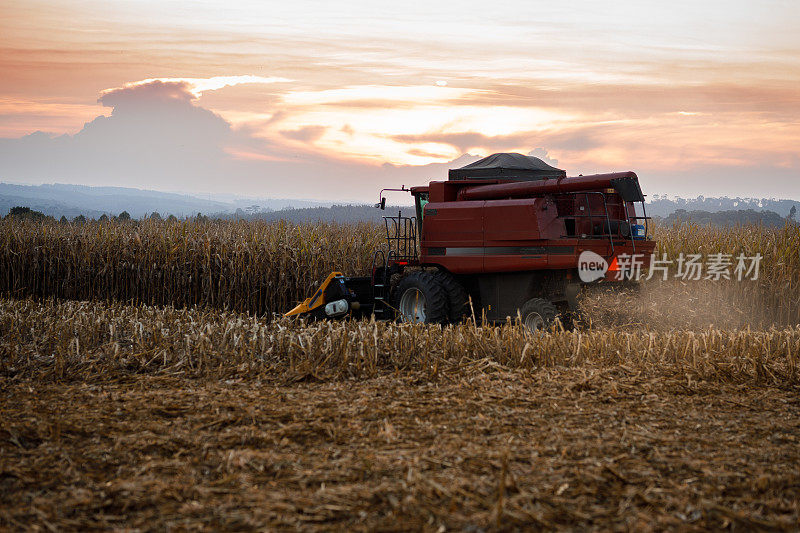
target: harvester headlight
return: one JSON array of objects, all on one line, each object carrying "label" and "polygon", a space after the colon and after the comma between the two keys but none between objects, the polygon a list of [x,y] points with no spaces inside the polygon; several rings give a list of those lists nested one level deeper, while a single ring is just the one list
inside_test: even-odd
[{"label": "harvester headlight", "polygon": [[339,299],[326,304],[325,307],[325,314],[330,317],[335,317],[343,315],[347,313],[349,309],[349,305],[346,299]]}]

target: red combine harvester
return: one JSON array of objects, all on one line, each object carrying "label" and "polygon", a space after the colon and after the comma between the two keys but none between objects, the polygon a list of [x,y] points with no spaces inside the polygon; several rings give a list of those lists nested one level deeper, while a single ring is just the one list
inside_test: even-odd
[{"label": "red combine harvester", "polygon": [[[389,249],[375,251],[371,277],[346,277],[334,271],[313,295],[290,311],[287,316],[308,315],[320,318],[373,315],[377,318],[430,323],[457,322],[472,313],[492,323],[520,317],[526,326],[534,330],[549,326],[560,314],[564,320],[577,310],[577,297],[583,283],[579,275],[579,261],[591,255],[602,265],[611,265],[609,272],[600,271],[597,283],[613,282],[618,259],[637,257],[642,268],[647,266],[655,244],[647,235],[648,224],[642,192],[635,172],[625,172],[572,177],[537,158],[514,153],[497,153],[459,169],[450,169],[448,181],[432,181],[426,186],[381,190],[379,208],[386,209],[385,191],[408,191],[414,198],[417,216],[384,216]],[[641,215],[636,214],[635,204],[641,205]]]}]

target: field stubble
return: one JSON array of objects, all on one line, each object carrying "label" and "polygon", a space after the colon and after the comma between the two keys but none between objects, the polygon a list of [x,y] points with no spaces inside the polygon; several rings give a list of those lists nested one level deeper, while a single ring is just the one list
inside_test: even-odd
[{"label": "field stubble", "polygon": [[440,327],[367,322],[274,321],[219,310],[0,299],[3,365],[0,369],[0,527],[69,530],[129,528],[145,529],[443,530],[584,529],[796,529],[800,523],[800,403],[797,371],[800,329],[626,332],[626,328],[551,332],[534,336],[519,326],[478,327],[474,324]]},{"label": "field stubble", "polygon": [[646,376],[620,366],[601,370],[545,368],[533,373],[498,369],[432,378],[426,371],[355,380],[274,384],[252,379],[213,380],[133,375],[106,381],[7,381],[0,392],[3,407],[0,439],[0,528],[67,530],[120,529],[159,530],[421,530],[425,531],[556,530],[796,530],[800,525],[800,446],[800,407],[797,390]]},{"label": "field stubble", "polygon": [[672,374],[692,378],[737,382],[763,382],[779,386],[794,386],[800,378],[800,327],[764,330],[741,329],[667,330],[644,331],[633,327],[575,329],[569,332],[559,328],[536,336],[514,324],[478,327],[474,322],[442,327],[369,321],[324,321],[307,323],[301,320],[270,319],[204,308],[186,309],[51,300],[45,301],[0,299],[0,322],[2,358],[0,372],[7,375],[48,377],[59,380],[128,373],[159,374],[229,378],[258,376],[264,379],[327,379],[372,377],[390,372],[423,371],[433,376],[455,374],[495,367],[530,370],[546,367],[574,367],[595,368],[623,366],[637,372],[655,375]]}]

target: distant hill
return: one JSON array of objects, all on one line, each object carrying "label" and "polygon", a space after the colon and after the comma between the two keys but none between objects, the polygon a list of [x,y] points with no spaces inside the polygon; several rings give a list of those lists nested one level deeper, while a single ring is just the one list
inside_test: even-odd
[{"label": "distant hill", "polygon": [[56,218],[64,216],[71,220],[80,215],[90,218],[99,218],[105,211],[77,207],[52,199],[46,199],[20,195],[0,194],[0,217],[7,215],[12,208],[19,206],[29,207],[34,210],[39,211],[49,216]]},{"label": "distant hill", "polygon": [[744,224],[757,224],[770,227],[781,227],[786,224],[787,219],[772,211],[757,211],[752,209],[742,210],[729,210],[714,212],[699,210],[693,210],[689,211],[682,209],[678,209],[663,220],[667,225],[687,220],[697,224],[704,225],[734,226]]},{"label": "distant hill", "polygon": [[800,201],[784,199],[711,197],[707,198],[702,196],[690,199],[678,198],[668,198],[658,195],[654,195],[647,198],[646,206],[648,215],[653,216],[666,217],[678,210],[715,212],[737,210],[772,211],[782,217],[786,217],[794,205],[800,211]]},{"label": "distant hill", "polygon": [[386,210],[381,210],[369,205],[335,205],[328,207],[319,207],[295,209],[286,209],[241,217],[244,218],[270,221],[283,220],[298,223],[322,221],[343,223],[372,222],[382,223],[384,216],[397,216],[398,210],[402,210],[403,216],[415,216],[415,211],[413,207],[405,207],[387,206]]},{"label": "distant hill", "polygon": [[25,206],[57,218],[64,216],[71,219],[81,214],[90,218],[97,218],[103,214],[114,215],[126,211],[134,218],[141,218],[153,212],[180,217],[195,215],[199,212],[207,215],[213,213],[232,213],[239,209],[249,212],[267,211],[288,207],[306,207],[322,204],[318,202],[303,200],[251,198],[240,196],[227,196],[224,201],[205,199],[187,194],[167,193],[157,191],[118,187],[97,187],[77,185],[57,184],[40,185],[36,186],[0,183],[0,216],[5,216],[13,206]]}]

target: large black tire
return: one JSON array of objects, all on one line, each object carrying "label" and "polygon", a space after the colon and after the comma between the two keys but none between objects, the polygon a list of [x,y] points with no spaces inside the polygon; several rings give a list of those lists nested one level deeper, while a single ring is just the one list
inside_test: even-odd
[{"label": "large black tire", "polygon": [[547,300],[539,298],[534,298],[527,301],[520,310],[520,316],[523,325],[533,333],[551,328],[558,316],[558,311],[554,304]]},{"label": "large black tire", "polygon": [[450,273],[443,271],[436,271],[432,274],[446,292],[448,303],[448,320],[452,323],[457,323],[462,321],[469,313],[469,300],[467,292],[461,284]]},{"label": "large black tire", "polygon": [[[446,292],[439,281],[431,272],[418,271],[411,273],[400,280],[393,293],[392,305],[396,311],[398,320],[409,322],[442,323],[448,320],[448,302]],[[423,309],[421,314],[410,312],[405,308],[418,303]],[[404,301],[404,294],[407,300]]]}]

